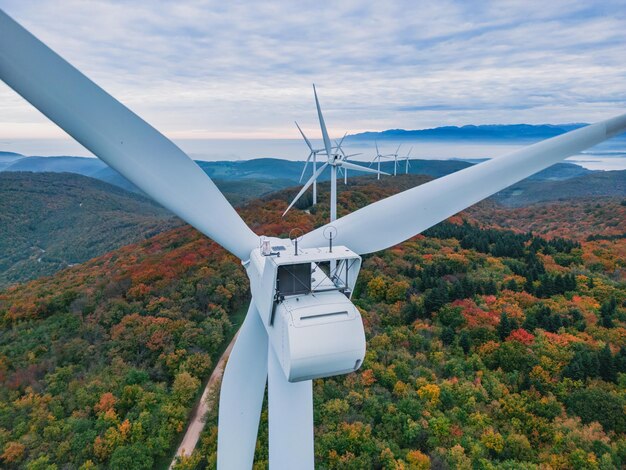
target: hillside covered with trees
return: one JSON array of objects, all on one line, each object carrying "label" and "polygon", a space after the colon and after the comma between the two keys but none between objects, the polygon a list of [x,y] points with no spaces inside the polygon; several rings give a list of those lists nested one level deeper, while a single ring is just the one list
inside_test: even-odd
[{"label": "hillside covered with trees", "polygon": [[[31,172],[0,172],[0,288],[54,273],[66,267],[81,263],[112,250],[143,240],[163,231],[181,225],[181,221],[148,198],[94,178],[73,173]],[[223,180],[218,181],[219,186],[231,203],[236,205],[292,184],[293,182],[248,179],[239,181]]]},{"label": "hillside covered with trees", "polygon": [[181,223],[168,212],[148,199],[94,179],[70,173],[51,173],[1,172],[0,177],[0,288],[18,282],[53,273],[69,265],[80,263],[119,247],[145,239]]},{"label": "hillside covered with trees", "polygon": [[[626,270],[626,240],[619,236],[623,204],[619,199],[599,199],[593,203],[577,202],[570,221],[562,203],[536,205],[546,221],[555,219],[553,231],[541,237],[527,232],[530,216],[521,210],[478,206],[394,248],[366,256],[353,299],[363,315],[368,341],[366,360],[358,373],[315,381],[316,467],[338,469],[515,468],[620,468],[626,464]],[[248,301],[247,279],[237,260],[185,225],[44,278],[0,292],[0,463],[7,468],[148,468],[167,466],[201,386],[240,322]],[[285,236],[294,226],[307,230],[328,220],[326,190],[320,205],[309,213],[294,211],[280,218],[293,191],[287,191],[242,205],[239,211],[256,232]],[[339,193],[340,215],[424,180],[410,176],[377,184],[370,179],[355,180]],[[216,441],[216,414],[213,410],[196,453],[178,468],[214,468]],[[264,411],[257,456],[257,468],[267,468],[267,417]],[[615,236],[606,236],[594,221],[602,218]]]}]

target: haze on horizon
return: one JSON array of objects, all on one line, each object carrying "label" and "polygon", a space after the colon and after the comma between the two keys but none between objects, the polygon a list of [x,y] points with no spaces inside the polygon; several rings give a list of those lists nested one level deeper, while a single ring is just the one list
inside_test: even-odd
[{"label": "haze on horizon", "polygon": [[[623,0],[595,2],[556,0],[552,2],[467,2],[463,1],[367,3],[348,1],[327,9],[312,2],[233,2],[189,1],[172,3],[68,0],[61,5],[50,0],[0,0],[0,7],[118,99],[174,140],[190,142],[203,139],[298,139],[293,120],[297,119],[313,138],[319,136],[310,84],[316,82],[330,132],[338,137],[341,133],[394,128],[416,129],[449,125],[481,124],[594,122],[626,110],[626,10]],[[9,142],[25,141],[57,142],[60,148],[71,147],[70,138],[6,86],[0,82],[0,150]]]}]

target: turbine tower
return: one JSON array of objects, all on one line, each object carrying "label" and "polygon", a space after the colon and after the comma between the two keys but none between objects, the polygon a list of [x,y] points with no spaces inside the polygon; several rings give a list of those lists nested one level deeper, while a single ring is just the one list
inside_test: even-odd
[{"label": "turbine tower", "polygon": [[[90,151],[139,187],[142,191],[240,259],[250,281],[251,303],[225,368],[220,392],[217,457],[217,470],[250,470],[253,465],[259,423],[267,384],[268,399],[269,459],[270,470],[297,469],[314,470],[312,380],[357,371],[365,356],[365,334],[360,312],[350,300],[359,272],[362,255],[389,248],[416,235],[460,211],[529,176],[626,130],[626,114],[589,125],[448,175],[371,204],[341,218],[316,229],[295,240],[260,237],[250,229],[204,171],[176,145],[76,69],[0,10],[0,79]],[[333,155],[320,108],[316,99],[327,155]],[[337,267],[328,276],[322,267],[334,263]],[[333,233],[329,246],[328,233]]]},{"label": "turbine tower", "polygon": [[370,163],[369,167],[370,166],[375,162],[377,162],[377,166],[378,174],[377,179],[380,180],[380,178],[381,170],[380,172],[381,159],[389,157],[391,155],[382,155],[379,150],[377,143],[375,140],[376,154]]},{"label": "turbine tower", "polygon": [[397,169],[398,159],[398,155],[401,145],[399,145],[394,153],[389,155],[394,157],[394,176],[397,176]]},{"label": "turbine tower", "polygon": [[407,153],[405,157],[405,174],[409,174],[408,173],[410,166],[409,157],[413,147],[411,147]]}]

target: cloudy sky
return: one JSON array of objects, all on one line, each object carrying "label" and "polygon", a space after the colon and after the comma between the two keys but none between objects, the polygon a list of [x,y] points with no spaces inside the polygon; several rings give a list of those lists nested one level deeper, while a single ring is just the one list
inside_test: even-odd
[{"label": "cloudy sky", "polygon": [[[317,132],[311,83],[316,83],[330,128],[355,131],[395,128],[415,129],[449,124],[589,122],[624,112],[626,105],[626,1],[455,1],[299,2],[179,1],[0,0],[0,7],[109,92],[173,139],[206,138],[297,138],[292,120],[299,119],[305,129]],[[61,137],[65,135],[7,87],[0,82],[0,139]]]}]

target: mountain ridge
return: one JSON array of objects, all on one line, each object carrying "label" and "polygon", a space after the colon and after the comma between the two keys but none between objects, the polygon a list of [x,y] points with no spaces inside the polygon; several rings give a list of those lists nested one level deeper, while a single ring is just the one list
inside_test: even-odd
[{"label": "mountain ridge", "polygon": [[[255,180],[262,180],[276,189],[299,183],[305,165],[305,161],[295,161],[273,158],[260,158],[241,161],[195,161],[200,168],[220,186],[220,181]],[[91,157],[51,156],[49,157],[24,157],[10,162],[0,163],[0,172],[28,171],[37,172],[67,172],[95,178],[133,192],[141,192],[137,187],[123,176],[100,160]],[[434,177],[439,177],[471,166],[478,162],[459,159],[436,160],[422,159],[410,159],[409,174],[424,174]],[[534,178],[563,178],[580,175],[590,171],[578,165],[561,162],[531,177]],[[393,173],[394,162],[384,160],[381,164],[381,170],[388,173]],[[319,176],[319,181],[326,181],[330,179],[329,171]],[[367,162],[356,162],[367,168]],[[399,168],[403,174],[403,161]]]},{"label": "mountain ridge", "polygon": [[382,131],[370,131],[348,135],[346,140],[371,140],[375,139],[382,140],[420,139],[429,140],[530,140],[553,137],[578,128],[588,125],[583,123],[574,123],[572,124],[542,124],[538,125],[524,124],[510,124],[496,125],[492,124],[482,125],[444,126],[432,128],[411,130],[399,129],[390,129]]}]

